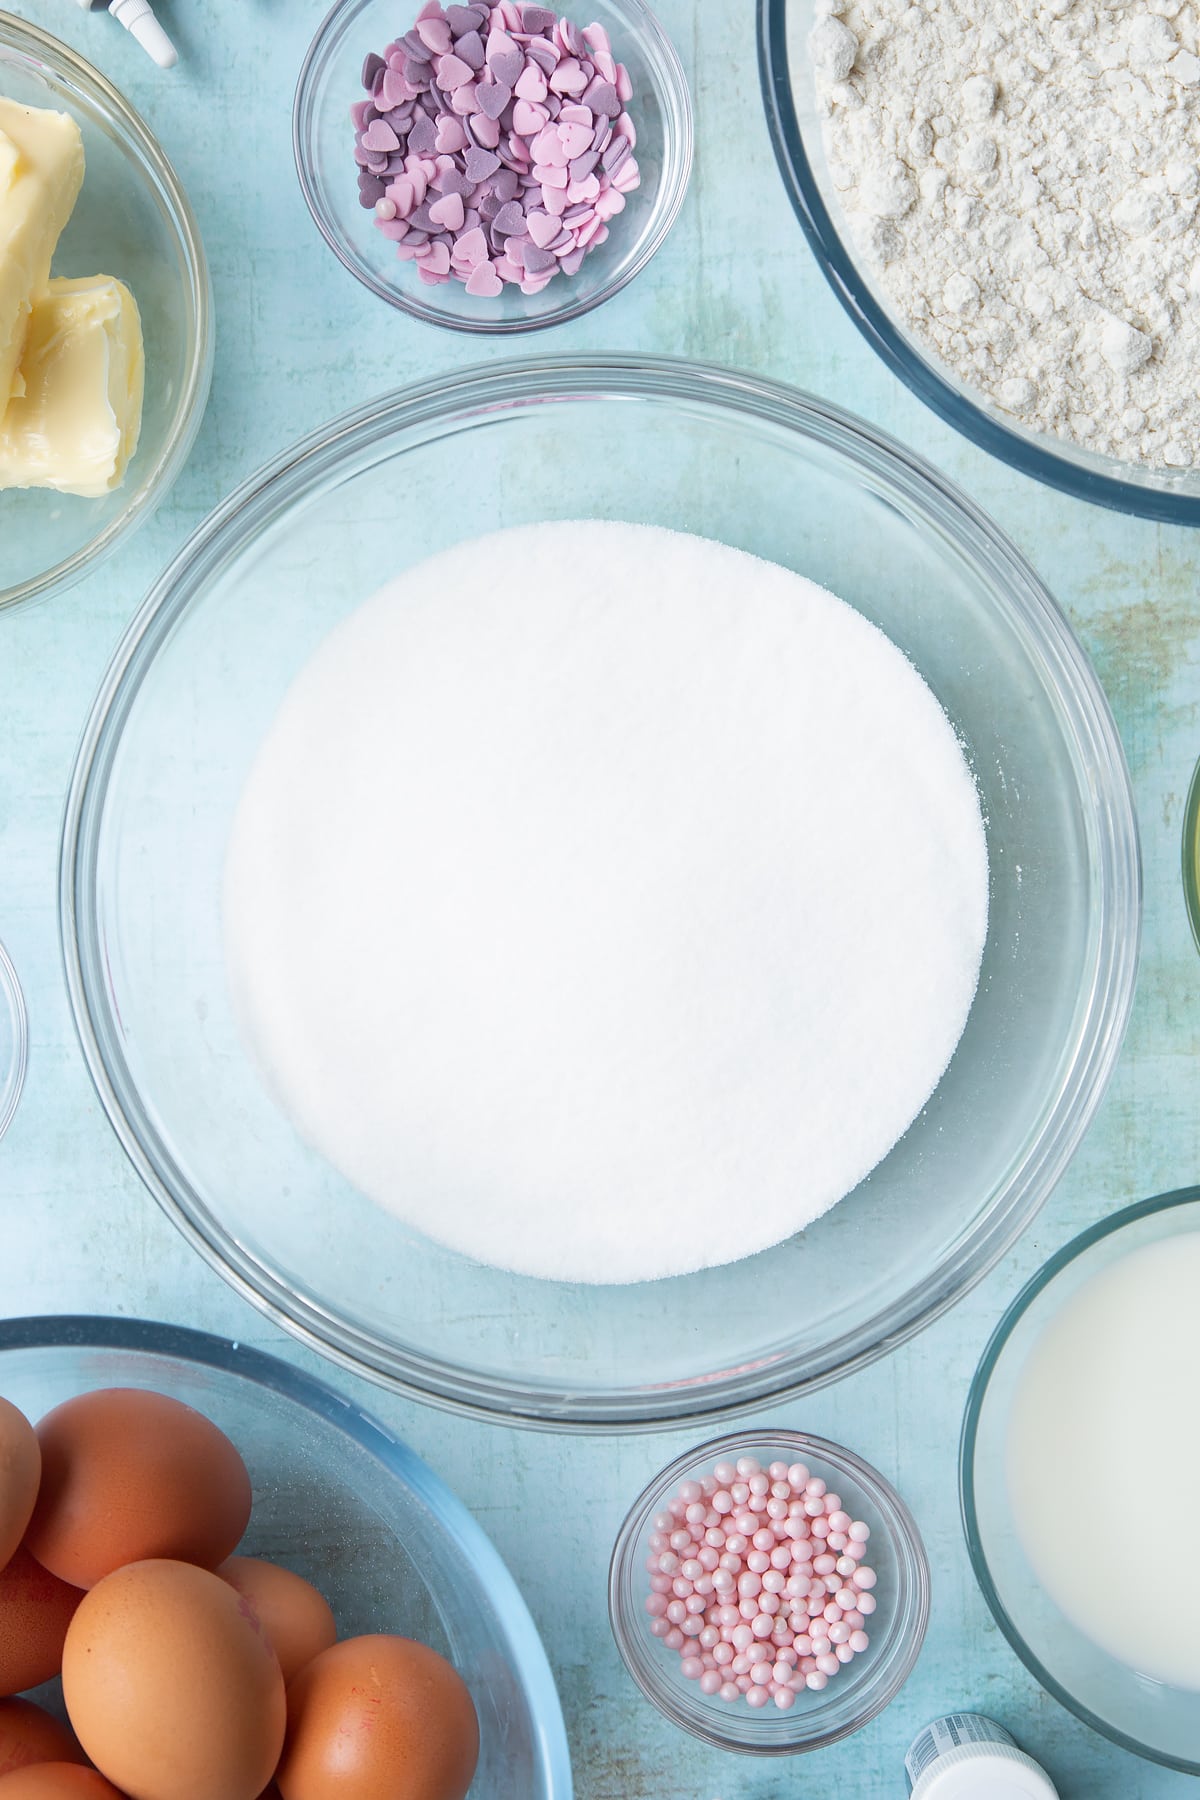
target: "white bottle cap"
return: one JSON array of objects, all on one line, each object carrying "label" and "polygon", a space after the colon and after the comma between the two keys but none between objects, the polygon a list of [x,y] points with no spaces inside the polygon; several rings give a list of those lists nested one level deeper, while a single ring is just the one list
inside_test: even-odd
[{"label": "white bottle cap", "polygon": [[941,1756],[912,1789],[912,1800],[1057,1800],[1057,1791],[1043,1770],[1021,1751],[1004,1746],[964,1747]]},{"label": "white bottle cap", "polygon": [[137,40],[160,68],[169,69],[175,66],[178,60],[177,50],[154,15],[149,0],[110,0],[109,11]]},{"label": "white bottle cap", "polygon": [[1019,1749],[1008,1732],[993,1721],[977,1714],[952,1714],[936,1721],[918,1736],[911,1747],[905,1762],[911,1800],[1057,1800],[1056,1790],[1042,1767]]}]

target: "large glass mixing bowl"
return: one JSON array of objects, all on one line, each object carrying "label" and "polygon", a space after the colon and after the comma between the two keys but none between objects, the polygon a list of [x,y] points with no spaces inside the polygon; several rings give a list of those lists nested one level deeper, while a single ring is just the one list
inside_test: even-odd
[{"label": "large glass mixing bowl", "polygon": [[0,1321],[0,1392],[35,1421],[59,1402],[98,1387],[144,1388],[173,1396],[209,1416],[237,1444],[251,1475],[255,1503],[242,1550],[280,1562],[312,1581],[331,1603],[342,1637],[385,1630],[419,1638],[450,1658],[466,1680],[480,1718],[481,1756],[471,1800],[571,1800],[573,1790],[564,1726],[552,1676],[537,1631],[512,1578],[479,1525],[429,1468],[383,1426],[327,1386],[274,1357],[201,1333],[138,1320],[63,1316]]},{"label": "large glass mixing bowl", "polygon": [[[1101,689],[1067,622],[1021,556],[969,501],[896,444],[833,408],[757,378],[667,360],[559,358],[461,372],[383,399],[330,424],[245,485],[202,527],[151,593],[116,654],[85,733],[68,800],[61,870],[61,930],[71,997],[87,1061],[109,1116],[142,1178],[188,1239],[247,1299],[346,1366],[446,1404],[552,1426],[631,1428],[728,1410],[798,1386],[818,1384],[878,1355],[939,1314],[995,1261],[1045,1200],[1095,1110],[1118,1053],[1133,990],[1141,909],[1137,842],[1127,770]],[[854,1194],[789,1243],[745,1261],[663,1283],[582,1289],[501,1273],[438,1247],[362,1197],[298,1138],[245,1053],[231,1014],[223,961],[220,898],[225,839],[250,764],[292,679],[332,627],[399,569],[483,528],[584,515],[671,526],[719,538],[815,578],[879,624],[924,673],[962,737],[978,779],[991,849],[991,922],[980,987],[960,1048],[934,1097],[899,1145]]]},{"label": "large glass mixing bowl", "polygon": [[757,0],[761,87],[777,160],[791,202],[820,269],[866,340],[887,365],[933,411],[988,452],[1034,478],[1076,496],[1120,511],[1182,524],[1200,525],[1200,471],[1149,467],[1088,450],[1061,437],[1033,431],[993,405],[980,390],[972,388],[912,335],[856,245],[828,167],[808,39],[819,12],[818,0]]}]

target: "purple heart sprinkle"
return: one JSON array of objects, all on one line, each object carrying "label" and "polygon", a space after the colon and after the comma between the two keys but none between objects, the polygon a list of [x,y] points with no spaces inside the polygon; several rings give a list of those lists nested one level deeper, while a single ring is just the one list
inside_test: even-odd
[{"label": "purple heart sprinkle", "polygon": [[553,28],[557,22],[556,13],[539,5],[521,5],[520,12],[522,30],[532,34],[541,34]]},{"label": "purple heart sprinkle", "polygon": [[602,115],[610,120],[616,118],[620,113],[621,105],[615,85],[610,82],[595,80],[589,84],[583,95],[584,102],[590,107],[594,115]]},{"label": "purple heart sprinkle", "polygon": [[359,177],[360,204],[366,209],[374,210],[376,203],[385,196],[385,185],[383,181],[364,170]]},{"label": "purple heart sprinkle", "polygon": [[479,72],[484,68],[485,54],[483,41],[478,31],[474,30],[465,34],[456,41],[454,53],[474,71]]},{"label": "purple heart sprinkle", "polygon": [[506,236],[513,236],[524,232],[526,224],[524,211],[514,199],[502,205],[493,222],[494,232]]},{"label": "purple heart sprinkle", "polygon": [[594,149],[573,160],[568,164],[571,181],[575,182],[584,180],[593,172],[599,159],[599,153]]},{"label": "purple heart sprinkle", "polygon": [[513,169],[501,169],[494,179],[492,186],[493,191],[503,204],[514,199],[520,186],[520,179]]},{"label": "purple heart sprinkle", "polygon": [[564,36],[569,53],[577,58],[583,58],[587,56],[588,46],[581,31],[573,22],[563,21]]},{"label": "purple heart sprinkle", "polygon": [[427,63],[431,60],[432,53],[414,29],[406,34],[400,41],[411,60]]},{"label": "purple heart sprinkle", "polygon": [[524,56],[520,49],[515,48],[510,51],[502,51],[488,58],[488,68],[494,80],[507,86],[511,91],[523,71],[525,64]]},{"label": "purple heart sprinkle", "polygon": [[492,152],[473,145],[465,154],[465,170],[468,177],[474,182],[478,183],[486,180],[500,168],[500,159]]},{"label": "purple heart sprinkle", "polygon": [[381,74],[387,67],[386,61],[375,53],[371,53],[366,58],[363,66],[361,84],[366,91],[371,92],[377,76]]},{"label": "purple heart sprinkle", "polygon": [[494,80],[482,83],[477,88],[477,101],[479,109],[485,116],[493,120],[498,120],[510,102],[512,95],[511,87]]},{"label": "purple heart sprinkle", "polygon": [[528,243],[524,250],[524,266],[527,272],[533,274],[540,273],[556,266],[558,259],[549,249],[543,249],[532,243]]},{"label": "purple heart sprinkle", "polygon": [[527,47],[527,56],[546,75],[552,73],[559,59],[556,47],[548,41],[539,39],[531,42]]},{"label": "purple heart sprinkle", "polygon": [[436,153],[436,145],[437,131],[432,119],[427,114],[415,119],[409,135],[408,146],[410,153],[421,155]]}]

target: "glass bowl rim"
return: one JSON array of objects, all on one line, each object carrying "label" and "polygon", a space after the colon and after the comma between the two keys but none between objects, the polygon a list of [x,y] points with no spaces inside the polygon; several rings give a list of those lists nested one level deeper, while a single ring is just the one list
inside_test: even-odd
[{"label": "glass bowl rim", "polygon": [[212,285],[205,251],[195,213],[171,162],[143,118],[107,78],[76,51],[38,26],[0,9],[0,45],[33,56],[91,94],[158,187],[181,242],[190,284],[194,331],[187,376],[177,400],[153,480],[137,498],[122,508],[99,534],[73,554],[9,592],[0,589],[0,611],[61,591],[98,566],[130,532],[143,523],[165,496],[184,467],[202,423],[212,375],[214,352]]},{"label": "glass bowl rim", "polygon": [[311,39],[297,80],[292,111],[292,146],[296,173],[306,207],[324,242],[342,265],[362,286],[392,307],[427,324],[477,337],[511,337],[552,328],[584,316],[625,288],[649,264],[669,236],[687,196],[694,161],[695,121],[690,87],[675,44],[645,0],[615,0],[632,13],[631,26],[651,44],[665,76],[661,92],[667,142],[671,147],[669,178],[642,232],[637,252],[626,269],[585,299],[569,299],[544,315],[492,321],[449,316],[423,301],[419,290],[390,286],[343,247],[332,220],[319,200],[310,171],[308,124],[311,118],[318,70],[329,40],[344,18],[362,12],[374,0],[336,0]]},{"label": "glass bowl rim", "polygon": [[164,1322],[104,1315],[60,1314],[0,1319],[0,1371],[6,1351],[95,1349],[164,1357],[234,1376],[270,1391],[314,1414],[349,1437],[380,1464],[388,1474],[413,1491],[463,1553],[468,1566],[486,1588],[513,1641],[522,1681],[530,1702],[530,1722],[548,1793],[556,1800],[572,1800],[573,1782],[565,1725],[550,1663],[525,1599],[500,1554],[476,1518],[436,1472],[387,1425],[317,1377],[291,1363],[238,1340]]},{"label": "glass bowl rim", "polygon": [[958,394],[904,340],[874,296],[857,263],[850,257],[824,203],[805,150],[790,82],[786,16],[789,0],[757,0],[759,77],[770,137],[785,189],[819,269],[859,331],[888,369],[943,421],[992,456],[1041,483],[1078,498],[1126,514],[1181,525],[1200,526],[1200,493],[1187,495],[1149,487],[1084,468],[1018,435],[965,393]]},{"label": "glass bowl rim", "polygon": [[[671,1722],[713,1746],[737,1753],[764,1756],[795,1755],[827,1748],[864,1728],[890,1705],[910,1677],[923,1647],[931,1611],[931,1571],[920,1528],[907,1504],[883,1473],[848,1447],[814,1434],[770,1426],[760,1429],[748,1428],[709,1440],[676,1457],[645,1485],[629,1508],[617,1532],[609,1564],[608,1605],[610,1629],[625,1668],[643,1695]],[[779,1446],[853,1478],[887,1514],[889,1544],[898,1539],[909,1562],[915,1615],[906,1648],[896,1655],[887,1679],[852,1718],[840,1727],[775,1743],[752,1744],[733,1739],[715,1727],[706,1730],[670,1701],[667,1679],[657,1682],[637,1666],[625,1649],[630,1632],[621,1596],[621,1583],[631,1557],[636,1554],[640,1523],[654,1499],[703,1462],[767,1446]],[[800,1727],[802,1715],[784,1715]]]},{"label": "glass bowl rim", "polygon": [[15,1117],[23,1090],[28,1064],[28,1016],[23,991],[13,963],[4,945],[0,941],[0,1006],[8,1016],[13,1034],[13,1054],[4,1086],[0,1087],[0,1139],[4,1138]]},{"label": "glass bowl rim", "polygon": [[[219,505],[195,531],[143,600],[111,660],[83,732],[66,799],[59,863],[60,941],[70,1004],[90,1076],[116,1135],[150,1193],[200,1255],[244,1298],[285,1330],[344,1368],[453,1411],[549,1430],[650,1431],[702,1416],[717,1420],[784,1394],[814,1389],[876,1359],[934,1321],[981,1279],[1033,1218],[1072,1156],[1111,1076],[1132,1002],[1140,933],[1141,865],[1129,775],[1104,692],[1064,614],[1021,553],[968,497],[900,443],[831,404],[760,376],[671,358],[604,356],[544,357],[469,368],[382,396],[338,417],[276,457]],[[186,1206],[161,1170],[171,1160],[150,1144],[154,1134],[133,1084],[113,1069],[89,990],[96,954],[85,944],[97,832],[120,731],[159,648],[227,552],[236,555],[259,527],[355,454],[403,429],[446,428],[468,410],[504,411],[584,396],[680,402],[792,430],[808,441],[828,442],[850,466],[884,472],[888,487],[940,522],[1001,587],[1008,605],[1036,635],[1094,778],[1105,780],[1105,901],[1084,1029],[1053,1109],[1016,1172],[1008,1171],[984,1228],[950,1254],[899,1301],[823,1348],[819,1357],[678,1387],[557,1395],[386,1344],[344,1321],[242,1251],[231,1231],[215,1226],[202,1202]]]},{"label": "glass bowl rim", "polygon": [[978,1527],[974,1458],[982,1412],[990,1382],[1010,1338],[1027,1311],[1062,1272],[1094,1246],[1140,1220],[1200,1202],[1200,1185],[1176,1189],[1126,1206],[1082,1230],[1045,1261],[1011,1301],[990,1336],[971,1382],[961,1430],[959,1453],[959,1498],[961,1519],[971,1568],[990,1612],[1013,1651],[1042,1688],[1076,1718],[1119,1747],[1142,1758],[1187,1774],[1200,1775],[1200,1758],[1182,1759],[1143,1743],[1100,1717],[1062,1685],[1032,1650],[1010,1616],[992,1580],[987,1554]]}]

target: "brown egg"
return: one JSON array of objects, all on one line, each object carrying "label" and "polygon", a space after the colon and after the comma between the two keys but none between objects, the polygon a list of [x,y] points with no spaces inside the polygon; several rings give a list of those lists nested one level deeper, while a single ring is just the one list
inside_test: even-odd
[{"label": "brown egg", "polygon": [[446,1660],[424,1645],[396,1636],[374,1635],[346,1640],[323,1652],[301,1672],[288,1689],[288,1736],[276,1779],[285,1800],[464,1800],[475,1771],[479,1749],[478,1721],[470,1695],[460,1676]]},{"label": "brown egg", "polygon": [[140,1390],[106,1389],[75,1397],[48,1413],[36,1428],[42,1455],[42,1481],[25,1542],[36,1558],[62,1579],[86,1589],[128,1562],[162,1558],[191,1562],[212,1570],[237,1547],[251,1511],[251,1485],[244,1463],[230,1440],[205,1416],[173,1398]]},{"label": "brown egg", "polygon": [[64,1583],[34,1560],[23,1546],[0,1572],[0,1695],[11,1695],[36,1686],[59,1673],[68,1625],[83,1596],[81,1591]]},{"label": "brown egg", "polygon": [[39,1764],[0,1778],[0,1795],[3,1800],[124,1800],[124,1796],[96,1771],[73,1764],[61,1762]]},{"label": "brown egg", "polygon": [[307,1664],[337,1640],[337,1628],[333,1613],[322,1595],[300,1576],[265,1560],[232,1556],[215,1571],[250,1603],[277,1655],[286,1684]]},{"label": "brown egg", "polygon": [[256,1800],[272,1778],[282,1745],[286,1720],[285,1689],[277,1658],[247,1602],[215,1574],[179,1561],[151,1560],[128,1565],[105,1578],[85,1595],[69,1630],[63,1656],[63,1689],[69,1718],[87,1755],[109,1779],[141,1800]]},{"label": "brown egg", "polygon": [[83,1763],[84,1757],[69,1728],[33,1702],[20,1698],[0,1698],[0,1777],[33,1764],[61,1762]]},{"label": "brown egg", "polygon": [[0,1568],[9,1561],[23,1538],[36,1501],[41,1473],[41,1452],[33,1427],[21,1412],[7,1400],[0,1398]]}]

